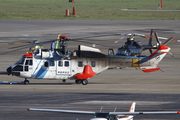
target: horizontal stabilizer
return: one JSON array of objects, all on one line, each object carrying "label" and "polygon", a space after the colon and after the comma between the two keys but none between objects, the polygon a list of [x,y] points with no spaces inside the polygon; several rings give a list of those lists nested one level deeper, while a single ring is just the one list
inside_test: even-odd
[{"label": "horizontal stabilizer", "polygon": [[153,72],[159,70],[163,71],[157,66],[149,66],[147,67],[140,67],[143,72]]}]

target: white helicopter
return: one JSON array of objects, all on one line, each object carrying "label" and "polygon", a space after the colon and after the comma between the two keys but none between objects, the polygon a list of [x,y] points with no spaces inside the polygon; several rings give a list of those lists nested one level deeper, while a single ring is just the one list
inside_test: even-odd
[{"label": "white helicopter", "polygon": [[136,103],[134,102],[133,101],[129,110],[129,112],[99,112],[85,111],[81,111],[69,110],[65,110],[49,109],[44,109],[30,108],[26,110],[31,111],[36,111],[53,112],[67,113],[74,114],[87,114],[94,115],[94,118],[90,119],[91,120],[133,120],[133,118],[137,115],[161,115],[165,114],[164,115],[170,114],[174,115],[172,114],[180,114],[180,111],[165,111],[149,112],[135,112],[135,107]]},{"label": "white helicopter", "polygon": [[[157,33],[154,31],[155,36],[152,36],[153,31],[151,30],[150,36],[139,34],[125,34],[125,36],[129,36],[125,45],[119,48],[115,55],[113,49],[108,49],[108,55],[103,54],[99,49],[82,45],[78,45],[78,50],[71,52],[67,51],[65,42],[69,40],[66,36],[58,36],[58,40],[56,44],[56,49],[53,51],[46,49],[40,47],[35,49],[33,52],[28,52],[22,56],[20,60],[13,65],[7,68],[8,75],[12,74],[19,77],[25,78],[24,84],[28,84],[30,81],[26,79],[61,79],[64,83],[67,79],[74,80],[77,85],[81,83],[84,85],[88,85],[88,79],[101,72],[109,68],[122,67],[133,67],[140,68],[144,72],[151,72],[161,70],[157,65],[170,50],[170,49],[166,44],[175,39],[171,37],[170,39],[161,37],[158,37]],[[150,37],[149,44],[147,45],[143,45],[139,42],[135,41],[133,36]],[[145,50],[149,50],[151,55],[149,56],[142,56],[141,53]],[[156,38],[158,45],[154,46],[152,44],[152,37]],[[159,39],[163,39],[168,40],[164,44],[160,44]],[[152,48],[156,50],[152,53]]]}]

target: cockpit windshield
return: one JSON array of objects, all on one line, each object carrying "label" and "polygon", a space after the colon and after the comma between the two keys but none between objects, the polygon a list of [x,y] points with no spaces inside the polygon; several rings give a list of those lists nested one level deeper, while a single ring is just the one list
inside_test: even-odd
[{"label": "cockpit windshield", "polygon": [[23,57],[15,64],[22,65],[33,65],[33,60],[28,58],[28,59]]},{"label": "cockpit windshield", "polygon": [[23,57],[15,64],[23,65],[25,60]]},{"label": "cockpit windshield", "polygon": [[119,47],[116,53],[116,55],[123,55],[127,56],[130,55],[130,51],[127,49],[121,47],[120,49]]},{"label": "cockpit windshield", "polygon": [[117,115],[119,116],[115,116],[119,119],[124,118],[129,116],[123,115]]},{"label": "cockpit windshield", "polygon": [[116,116],[113,116],[109,115],[109,112],[97,112],[94,114],[94,118],[106,118],[108,120],[117,120]]},{"label": "cockpit windshield", "polygon": [[94,118],[107,118],[109,115],[108,111],[107,113],[104,113],[100,112],[101,113],[96,112],[98,113],[95,113]]}]

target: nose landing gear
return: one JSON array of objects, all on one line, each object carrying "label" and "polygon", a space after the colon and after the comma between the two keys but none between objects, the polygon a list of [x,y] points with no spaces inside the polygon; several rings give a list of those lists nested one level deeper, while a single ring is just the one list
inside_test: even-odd
[{"label": "nose landing gear", "polygon": [[29,84],[29,80],[26,79],[28,78],[25,78],[24,83],[25,84],[27,84],[25,85]]}]

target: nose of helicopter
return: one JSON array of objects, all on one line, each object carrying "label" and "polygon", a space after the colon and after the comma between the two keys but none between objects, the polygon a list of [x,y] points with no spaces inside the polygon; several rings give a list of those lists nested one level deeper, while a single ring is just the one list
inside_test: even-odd
[{"label": "nose of helicopter", "polygon": [[10,67],[8,67],[6,71],[7,71],[7,72],[9,76],[12,72],[12,68]]}]

